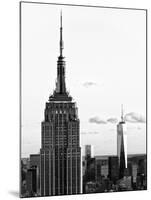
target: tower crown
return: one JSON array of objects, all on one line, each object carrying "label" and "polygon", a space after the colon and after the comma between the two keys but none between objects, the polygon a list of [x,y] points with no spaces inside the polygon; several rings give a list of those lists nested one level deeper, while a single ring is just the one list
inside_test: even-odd
[{"label": "tower crown", "polygon": [[63,55],[63,51],[64,47],[63,42],[63,29],[62,16],[62,12],[61,10],[60,17],[60,41],[59,45],[60,51],[60,55],[58,56],[57,67],[57,74],[56,87],[54,91],[53,96],[52,94],[49,98],[49,101],[71,101],[72,99],[69,95],[67,91],[66,90],[65,73],[65,63]]}]

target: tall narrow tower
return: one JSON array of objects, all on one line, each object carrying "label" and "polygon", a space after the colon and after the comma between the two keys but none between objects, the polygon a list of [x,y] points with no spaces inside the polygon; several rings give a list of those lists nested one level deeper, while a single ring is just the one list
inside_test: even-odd
[{"label": "tall narrow tower", "polygon": [[127,167],[127,141],[126,124],[124,120],[123,107],[122,105],[121,112],[121,121],[118,123],[117,128],[117,154],[119,162],[119,178],[123,178],[124,176],[125,170]]},{"label": "tall narrow tower", "polygon": [[65,78],[65,63],[63,55],[63,40],[62,35],[63,31],[62,24],[62,15],[61,13],[60,40],[60,54],[58,58],[57,65],[57,78],[56,87],[53,93],[49,98],[49,100],[46,104],[44,115],[44,120],[41,125],[42,128],[41,133],[42,133],[41,138],[40,163],[41,162],[40,168],[41,180],[40,182],[41,196],[58,195],[73,194],[77,194],[81,192],[81,149],[79,145],[80,141],[79,132],[79,120],[77,112],[77,108],[75,102],[73,102],[72,98],[69,94],[66,89]]}]

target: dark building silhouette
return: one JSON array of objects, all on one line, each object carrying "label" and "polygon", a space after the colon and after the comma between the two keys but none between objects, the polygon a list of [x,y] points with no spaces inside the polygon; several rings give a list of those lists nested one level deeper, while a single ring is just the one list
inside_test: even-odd
[{"label": "dark building silhouette", "polygon": [[112,180],[114,184],[115,184],[119,177],[119,172],[118,157],[117,156],[116,156],[109,157],[109,161],[108,159],[109,163],[109,176],[110,180]]},{"label": "dark building silhouette", "polygon": [[101,180],[108,177],[109,173],[109,167],[108,156],[95,156],[95,170],[96,180],[99,182],[103,181]]},{"label": "dark building silhouette", "polygon": [[131,172],[133,187],[134,190],[142,190],[147,189],[147,158],[146,154],[134,154],[129,156],[128,157],[128,162],[131,163],[131,168],[132,168]]},{"label": "dark building silhouette", "polygon": [[31,154],[30,157],[30,168],[35,167],[35,165],[37,169],[36,174],[36,189],[38,196],[40,193],[40,154]]},{"label": "dark building silhouette", "polygon": [[34,196],[37,192],[37,168],[36,166],[32,166],[31,168],[27,170],[26,177],[26,182],[27,186],[28,196]]},{"label": "dark building silhouette", "polygon": [[49,98],[49,100],[46,104],[44,115],[44,120],[41,125],[42,128],[40,158],[40,175],[41,183],[40,181],[41,196],[58,195],[72,194],[76,194],[81,193],[81,149],[79,145],[79,121],[77,113],[77,108],[75,102],[73,102],[72,98],[69,94],[66,89],[65,76],[65,63],[63,55],[63,50],[62,27],[62,14],[61,16],[60,39],[60,54],[58,58],[57,65],[57,78],[56,87],[53,93]]}]

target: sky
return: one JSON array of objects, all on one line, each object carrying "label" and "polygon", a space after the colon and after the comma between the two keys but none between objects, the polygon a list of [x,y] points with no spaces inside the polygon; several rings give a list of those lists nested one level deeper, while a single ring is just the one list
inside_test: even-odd
[{"label": "sky", "polygon": [[117,134],[116,127],[121,115],[121,104],[124,104],[124,113],[127,126],[128,148],[128,153],[146,153],[146,147],[146,69],[146,21],[145,11],[135,10],[84,7],[35,4],[22,3],[21,34],[21,54],[22,58],[21,62],[22,72],[21,76],[22,102],[22,120],[21,125],[22,129],[21,144],[21,154],[23,158],[30,154],[39,152],[41,143],[41,123],[44,119],[44,114],[45,104],[55,88],[55,83],[57,75],[57,58],[59,55],[59,42],[60,12],[62,9],[63,17],[63,27],[64,53],[66,64],[66,80],[67,88],[77,105],[80,122],[80,141],[82,149],[87,144],[92,144],[94,147],[94,155],[116,154],[116,142]]}]

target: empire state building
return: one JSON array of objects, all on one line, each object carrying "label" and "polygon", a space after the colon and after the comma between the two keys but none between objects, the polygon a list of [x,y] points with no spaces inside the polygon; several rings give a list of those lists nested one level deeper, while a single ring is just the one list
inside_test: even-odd
[{"label": "empire state building", "polygon": [[53,93],[49,98],[49,100],[46,104],[44,114],[44,120],[41,124],[41,138],[40,161],[40,186],[41,196],[58,195],[76,194],[81,193],[81,149],[79,143],[80,143],[79,128],[79,121],[76,104],[72,99],[66,89],[65,74],[65,62],[63,54],[63,41],[62,34],[63,30],[62,25],[62,15],[61,13],[60,40],[60,54],[58,58],[57,65],[57,76],[56,87]]}]

